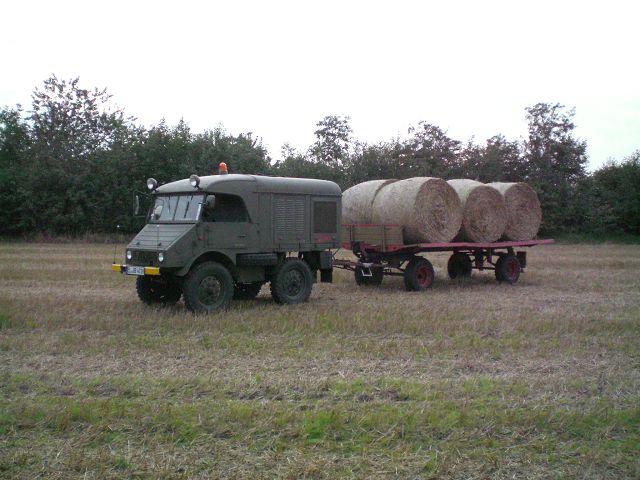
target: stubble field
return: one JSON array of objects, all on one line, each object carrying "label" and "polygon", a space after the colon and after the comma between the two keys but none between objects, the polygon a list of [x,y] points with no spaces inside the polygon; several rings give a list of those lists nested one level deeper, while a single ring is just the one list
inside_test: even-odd
[{"label": "stubble field", "polygon": [[335,272],[333,285],[316,284],[309,304],[282,307],[273,303],[266,286],[256,301],[235,302],[227,313],[207,317],[190,315],[182,305],[158,310],[141,305],[134,292],[134,279],[110,272],[114,246],[90,244],[33,244],[1,243],[0,248],[0,477],[13,478],[558,478],[640,478],[640,246],[551,245],[530,249],[527,269],[516,286],[498,285],[491,273],[476,273],[465,282],[446,279],[446,255],[429,255],[436,268],[436,285],[426,293],[405,293],[400,279],[385,279],[381,288],[358,288],[349,272]]}]

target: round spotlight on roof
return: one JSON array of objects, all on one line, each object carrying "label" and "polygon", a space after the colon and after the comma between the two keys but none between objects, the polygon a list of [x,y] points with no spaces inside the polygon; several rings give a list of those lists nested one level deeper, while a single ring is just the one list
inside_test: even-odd
[{"label": "round spotlight on roof", "polygon": [[198,188],[200,181],[200,180],[199,176],[195,175],[191,175],[189,178],[190,185],[194,188]]},{"label": "round spotlight on roof", "polygon": [[149,178],[147,181],[147,187],[150,191],[154,191],[157,187],[157,181],[153,178]]}]

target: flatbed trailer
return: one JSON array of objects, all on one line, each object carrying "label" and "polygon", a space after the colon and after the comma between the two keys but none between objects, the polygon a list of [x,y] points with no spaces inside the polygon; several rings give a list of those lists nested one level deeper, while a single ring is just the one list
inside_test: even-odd
[{"label": "flatbed trailer", "polygon": [[555,243],[553,239],[547,239],[520,241],[504,241],[488,243],[459,242],[404,244],[402,240],[402,227],[398,225],[358,224],[342,225],[342,248],[352,252],[357,260],[333,259],[333,267],[353,271],[357,285],[379,286],[384,276],[403,276],[406,290],[419,291],[431,287],[435,278],[433,266],[429,260],[418,254],[434,252],[452,252],[447,265],[449,278],[469,277],[473,270],[494,270],[497,281],[511,284],[517,282],[527,263],[526,251],[515,249]]}]

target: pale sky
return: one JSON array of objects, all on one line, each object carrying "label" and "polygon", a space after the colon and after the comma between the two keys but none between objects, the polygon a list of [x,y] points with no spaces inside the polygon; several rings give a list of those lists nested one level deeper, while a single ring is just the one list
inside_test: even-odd
[{"label": "pale sky", "polygon": [[526,135],[525,108],[539,102],[558,102],[576,109],[577,136],[587,141],[591,170],[610,157],[621,159],[640,147],[640,37],[638,33],[640,1],[519,1],[253,1],[38,1],[20,0],[0,3],[0,22],[3,46],[0,61],[0,106],[23,104],[28,110],[32,90],[53,73],[63,80],[79,76],[83,88],[106,87],[118,105],[147,127],[164,118],[171,126],[183,117],[196,133],[222,124],[232,135],[250,131],[261,138],[273,159],[278,159],[283,142],[303,150],[313,142],[315,125],[324,115],[350,115],[355,138],[372,143],[405,134],[408,126],[423,120],[445,129],[451,137],[464,142],[473,136],[478,143],[499,132],[511,140]]}]

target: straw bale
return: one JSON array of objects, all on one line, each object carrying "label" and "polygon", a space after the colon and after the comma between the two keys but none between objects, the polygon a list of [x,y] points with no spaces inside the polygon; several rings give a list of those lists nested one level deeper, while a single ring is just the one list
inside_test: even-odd
[{"label": "straw bale", "polygon": [[539,200],[535,191],[525,183],[505,183],[498,182],[486,184],[501,193],[504,199],[507,212],[507,223],[503,237],[508,240],[518,241],[529,240],[535,238],[540,226],[542,214]]},{"label": "straw bale", "polygon": [[487,243],[496,241],[503,235],[507,220],[505,203],[501,194],[495,189],[473,180],[463,179],[454,179],[447,182],[457,193],[463,206],[463,214],[462,227],[456,239],[464,241]]},{"label": "straw bale", "polygon": [[462,205],[454,189],[445,180],[428,177],[416,177],[399,181],[386,185],[378,191],[373,204],[373,223],[400,224],[403,228],[404,242],[408,244],[427,242],[450,242],[459,232],[462,220]]},{"label": "straw bale", "polygon": [[373,202],[376,195],[381,188],[398,180],[393,179],[389,180],[374,180],[361,183],[354,186],[344,191],[342,195],[342,223],[347,224],[369,224],[373,223]]}]

